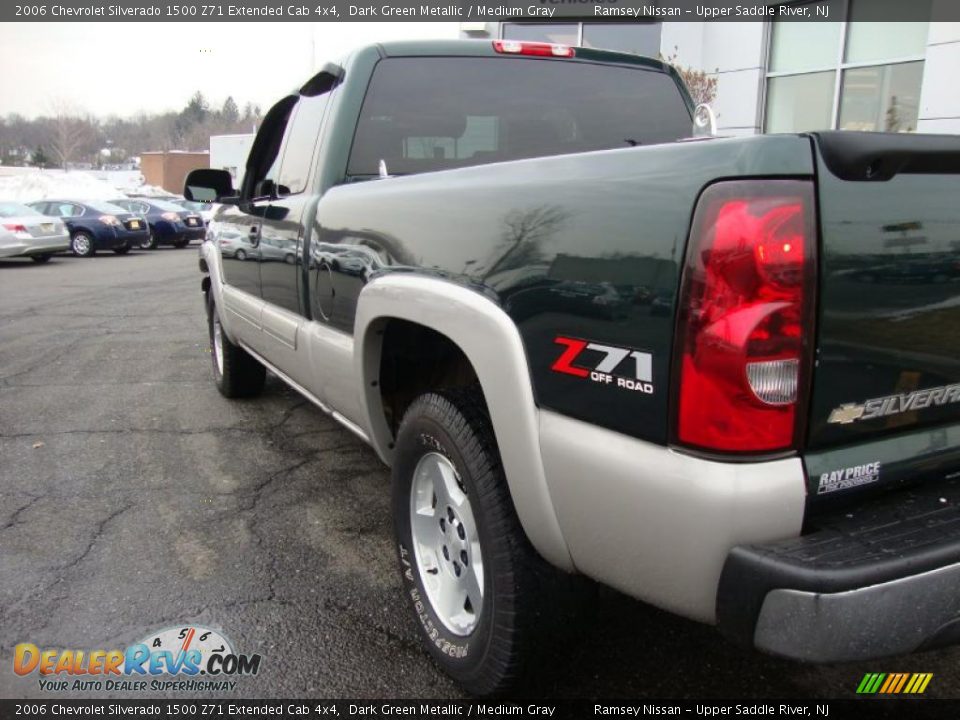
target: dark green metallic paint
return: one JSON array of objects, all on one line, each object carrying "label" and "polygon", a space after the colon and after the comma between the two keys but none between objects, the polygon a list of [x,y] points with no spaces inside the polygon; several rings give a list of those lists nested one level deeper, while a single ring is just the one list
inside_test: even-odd
[{"label": "dark green metallic paint", "polygon": [[[919,327],[944,319],[957,325],[957,305],[936,308],[957,295],[954,277],[910,286],[910,269],[899,268],[896,280],[882,272],[897,265],[899,247],[889,239],[914,232],[917,221],[938,249],[932,260],[952,269],[957,247],[948,234],[959,225],[956,178],[909,176],[881,184],[838,181],[820,162],[815,169],[815,139],[800,135],[684,142],[503,163],[380,180],[348,181],[346,168],[365,95],[376,64],[388,56],[495,56],[490,42],[437,42],[369,45],[344,60],[342,81],[332,92],[308,193],[297,200],[296,214],[312,219],[300,237],[296,267],[265,263],[273,293],[286,294],[284,306],[350,334],[362,286],[382,273],[401,272],[433,275],[470,288],[500,305],[516,322],[524,340],[537,401],[544,407],[654,442],[665,443],[669,436],[668,405],[676,296],[692,210],[706,185],[727,179],[818,178],[819,211],[823,214],[818,325],[820,333],[809,436],[811,447],[863,440],[877,431],[876,426],[827,426],[829,411],[841,404],[959,378],[955,342],[932,340],[933,352],[903,359]],[[653,356],[653,394],[633,392],[549,371],[563,349],[553,341],[559,335],[648,352]],[[676,76],[675,70],[651,59],[580,49],[574,61],[634,65]],[[841,462],[820,454],[810,456],[811,471]],[[886,426],[892,433],[906,420],[902,418]],[[889,314],[902,311],[909,315],[896,321]],[[877,331],[868,338],[859,338],[869,327]],[[680,83],[687,107],[693,103]],[[936,421],[935,409],[922,416]]]},{"label": "dark green metallic paint", "polygon": [[[819,508],[834,507],[833,502],[842,496],[845,501],[856,502],[868,496],[910,483],[931,482],[957,477],[960,464],[960,424],[919,430],[873,441],[835,449],[809,452],[803,457],[808,479],[808,506],[814,514]],[[821,475],[878,462],[880,466],[877,480],[852,489],[818,494]]]},{"label": "dark green metallic paint", "polygon": [[[676,295],[692,209],[705,185],[724,177],[809,177],[813,172],[809,142],[797,136],[678,143],[546,158],[341,185],[328,191],[318,205],[312,260],[317,270],[318,302],[329,302],[328,317],[336,328],[351,333],[356,296],[365,281],[379,273],[403,271],[438,275],[486,294],[516,320],[524,340],[538,403],[571,416],[655,442],[666,443],[670,363]],[[653,354],[653,394],[649,395],[549,371],[563,348],[553,341],[559,334]]]},{"label": "dark green metallic paint", "polygon": [[882,182],[844,181],[833,175],[818,156],[818,197],[822,239],[820,262],[817,356],[809,423],[809,445],[814,448],[861,442],[886,434],[896,436],[919,426],[956,422],[960,419],[960,402],[844,424],[827,422],[831,412],[840,405],[960,383],[960,180],[960,175],[929,175],[902,173]]}]

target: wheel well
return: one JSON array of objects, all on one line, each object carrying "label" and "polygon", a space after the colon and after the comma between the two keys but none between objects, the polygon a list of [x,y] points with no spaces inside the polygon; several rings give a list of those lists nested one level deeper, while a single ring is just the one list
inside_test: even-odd
[{"label": "wheel well", "polygon": [[395,435],[406,410],[415,398],[426,392],[473,386],[479,383],[473,366],[458,345],[441,333],[413,322],[390,318],[381,329],[382,339],[379,373],[379,384],[384,415],[387,424]]}]

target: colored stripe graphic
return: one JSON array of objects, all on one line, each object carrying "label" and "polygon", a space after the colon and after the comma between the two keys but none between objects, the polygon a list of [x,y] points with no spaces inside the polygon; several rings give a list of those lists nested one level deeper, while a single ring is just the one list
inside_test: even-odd
[{"label": "colored stripe graphic", "polygon": [[933,673],[867,673],[862,678],[856,690],[856,694],[923,694],[933,677]]}]

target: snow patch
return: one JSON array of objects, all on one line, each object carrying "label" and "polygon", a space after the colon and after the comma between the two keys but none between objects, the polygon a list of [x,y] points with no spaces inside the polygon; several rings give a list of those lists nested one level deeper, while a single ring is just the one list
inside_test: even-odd
[{"label": "snow patch", "polygon": [[143,175],[138,171],[71,171],[0,167],[0,199],[21,202],[29,202],[47,199],[107,200],[130,195],[140,195],[152,197],[176,197],[162,188],[143,184]]}]

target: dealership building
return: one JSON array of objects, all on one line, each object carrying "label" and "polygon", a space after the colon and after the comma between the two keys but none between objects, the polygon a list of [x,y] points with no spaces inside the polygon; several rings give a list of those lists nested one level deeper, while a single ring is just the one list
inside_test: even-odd
[{"label": "dealership building", "polygon": [[806,5],[826,7],[830,15],[845,21],[791,22],[663,22],[606,23],[554,21],[548,24],[525,22],[461,23],[461,37],[538,41],[616,50],[669,59],[680,67],[703,71],[717,80],[714,107],[719,135],[750,135],[765,132],[798,132],[828,129],[945,133],[960,134],[960,30],[960,22],[930,22],[931,8],[938,0],[912,0],[904,5],[911,13],[910,22],[870,22],[857,10],[870,0],[827,0]]}]

